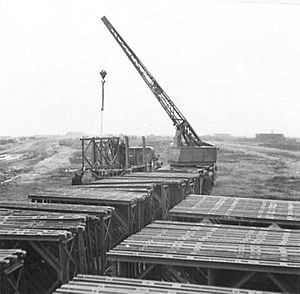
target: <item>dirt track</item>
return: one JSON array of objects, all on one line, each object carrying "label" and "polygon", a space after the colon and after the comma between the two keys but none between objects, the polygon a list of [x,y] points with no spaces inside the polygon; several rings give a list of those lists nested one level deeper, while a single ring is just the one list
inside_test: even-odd
[{"label": "dirt track", "polygon": [[8,145],[5,149],[0,151],[0,188],[1,198],[10,199],[26,199],[29,192],[44,188],[50,185],[62,186],[70,184],[73,166],[70,161],[77,149],[72,146],[66,146],[60,143],[60,138],[55,137],[53,138],[46,138],[26,141]]}]

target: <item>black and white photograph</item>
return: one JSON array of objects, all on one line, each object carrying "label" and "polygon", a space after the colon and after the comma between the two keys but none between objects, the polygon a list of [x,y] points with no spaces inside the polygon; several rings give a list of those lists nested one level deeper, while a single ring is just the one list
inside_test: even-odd
[{"label": "black and white photograph", "polygon": [[300,294],[300,114],[300,0],[0,0],[0,294],[147,294],[274,294],[279,293]]}]

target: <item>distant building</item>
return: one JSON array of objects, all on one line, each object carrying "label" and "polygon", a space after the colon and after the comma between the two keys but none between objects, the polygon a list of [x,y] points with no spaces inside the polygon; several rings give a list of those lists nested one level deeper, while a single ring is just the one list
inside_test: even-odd
[{"label": "distant building", "polygon": [[217,133],[213,136],[216,137],[218,139],[228,139],[232,137],[231,134],[225,133]]},{"label": "distant building", "polygon": [[286,142],[286,139],[284,135],[279,133],[259,133],[261,134],[256,134],[256,140],[264,142]]},{"label": "distant building", "polygon": [[13,137],[9,136],[0,136],[0,140],[12,139],[11,138]]},{"label": "distant building", "polygon": [[82,132],[67,132],[65,135],[66,138],[74,139],[83,137],[86,135]]}]

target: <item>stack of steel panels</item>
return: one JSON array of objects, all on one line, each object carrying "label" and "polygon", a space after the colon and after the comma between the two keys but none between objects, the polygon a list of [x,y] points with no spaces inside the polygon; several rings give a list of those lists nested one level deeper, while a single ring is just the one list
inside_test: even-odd
[{"label": "stack of steel panels", "polygon": [[[104,179],[91,183],[94,185],[101,185],[99,186],[110,184],[110,185],[129,184],[150,184],[154,186],[154,192],[156,192],[156,195],[161,198],[161,201],[165,201],[166,205],[166,212],[163,208],[161,216],[156,216],[156,220],[157,218],[164,219],[168,217],[168,212],[170,208],[177,204],[181,201],[188,195],[195,192],[193,182],[188,181],[186,178],[180,178],[176,179],[168,178],[163,178],[140,176],[142,177],[135,176],[135,177],[127,175],[129,176],[116,177],[109,179]],[[139,174],[138,172],[133,174]],[[149,173],[150,176],[152,173]],[[164,200],[163,198],[167,198]],[[160,202],[160,200],[157,201]]]},{"label": "stack of steel panels", "polygon": [[[14,216],[15,218],[19,213],[18,220],[20,216],[24,217],[27,213],[32,219],[41,219],[41,216],[46,215],[48,220],[52,217],[57,221],[57,215],[59,221],[61,215],[70,214],[70,217],[75,214],[80,214],[84,216],[85,220],[85,230],[83,234],[86,246],[86,252],[85,250],[87,267],[83,272],[92,273],[102,273],[104,269],[104,265],[106,261],[106,251],[110,249],[112,245],[112,239],[110,229],[111,220],[114,209],[113,207],[105,206],[79,205],[71,205],[52,203],[39,203],[15,201],[0,201],[0,215]],[[55,213],[61,213],[58,215]],[[6,211],[2,209],[7,209]]]},{"label": "stack of steel panels", "polygon": [[[5,219],[10,219],[13,217],[15,221],[19,220],[18,225],[18,229],[27,225],[19,222],[27,215],[30,217],[30,221],[39,219],[40,223],[35,222],[35,228],[39,225],[45,227],[48,223],[49,229],[53,228],[52,226],[54,223],[56,230],[59,223],[61,223],[63,217],[63,226],[69,230],[73,229],[66,227],[67,216],[74,223],[74,218],[78,218],[78,214],[82,215],[84,218],[85,229],[83,233],[86,250],[86,262],[87,264],[82,271],[88,273],[102,273],[104,269],[104,265],[106,261],[106,251],[112,247],[112,239],[110,230],[110,226],[112,215],[114,208],[107,206],[77,205],[54,204],[50,203],[38,203],[14,201],[0,201],[0,209],[6,208],[12,210],[0,211],[0,215],[7,216]],[[46,215],[47,217],[47,222],[42,223],[42,218]],[[8,222],[5,222],[5,226],[8,226]]]},{"label": "stack of steel panels", "polygon": [[140,229],[152,221],[153,212],[152,211],[152,197],[149,190],[127,191],[112,189],[100,189],[96,187],[96,188],[91,187],[87,188],[82,187],[78,188],[62,189],[55,189],[32,194],[28,196],[31,201],[49,203],[58,203],[84,205],[90,205],[111,206],[115,208],[113,215],[111,228],[112,244],[117,244],[126,237]]},{"label": "stack of steel panels", "polygon": [[190,190],[188,194],[186,184],[183,180],[171,179],[163,179],[153,178],[155,179],[140,177],[113,177],[113,178],[98,180],[89,184],[88,187],[101,188],[104,186],[114,189],[122,187],[120,186],[134,188],[136,184],[138,188],[141,185],[150,185],[149,188],[153,189],[151,194],[152,198],[153,210],[153,215],[152,219],[168,219],[168,210],[183,199],[184,199],[186,195],[191,193]]},{"label": "stack of steel panels", "polygon": [[300,202],[296,201],[289,201],[264,199],[244,198],[223,196],[189,195],[187,198],[170,210],[170,216],[173,220],[194,221],[200,221],[204,219],[208,219],[212,221],[227,224],[237,224],[261,226],[270,225],[274,223],[283,228],[300,228]]},{"label": "stack of steel panels", "polygon": [[177,281],[191,281],[195,283],[226,286],[227,287],[240,287],[261,289],[278,290],[290,293],[299,293],[300,289],[299,279],[300,267],[300,236],[298,230],[291,230],[238,226],[190,223],[166,221],[156,221],[138,233],[125,240],[107,254],[112,262],[114,276],[159,278],[169,280],[173,277]]},{"label": "stack of steel panels", "polygon": [[67,294],[71,293],[75,294],[102,293],[128,294],[132,293],[141,294],[139,293],[176,294],[217,294],[271,294],[271,292],[265,292],[244,290],[229,288],[200,285],[164,282],[160,282],[151,280],[147,280],[131,279],[102,276],[79,275],[72,280],[72,281],[56,290],[55,294]]},{"label": "stack of steel panels", "polygon": [[22,276],[24,259],[26,255],[26,251],[19,249],[0,249],[0,293],[3,294],[19,293],[20,289],[23,285],[23,274]]},{"label": "stack of steel panels", "polygon": [[26,279],[27,292],[32,293],[38,293],[51,292],[62,283],[66,283],[71,278],[78,273],[102,273],[104,269],[106,258],[106,251],[108,247],[105,239],[108,238],[109,220],[112,215],[113,208],[109,207],[103,207],[83,206],[82,209],[78,206],[74,206],[75,213],[72,211],[73,205],[51,204],[38,204],[27,202],[1,202],[0,207],[8,207],[0,210],[0,248],[12,248],[19,246],[27,251],[27,256],[24,266]]},{"label": "stack of steel panels", "polygon": [[161,171],[159,170],[155,172],[139,172],[127,174],[124,176],[129,177],[142,177],[150,179],[161,179],[182,180],[186,182],[187,188],[191,191],[192,191],[196,194],[201,194],[202,192],[202,179],[200,173],[178,172],[176,172],[171,170],[167,170]]},{"label": "stack of steel panels", "polygon": [[62,283],[66,283],[71,278],[79,272],[86,272],[87,264],[87,257],[85,251],[84,235],[85,227],[85,220],[84,216],[78,215],[65,215],[57,214],[55,215],[49,214],[29,216],[27,212],[24,216],[19,211],[15,215],[11,214],[7,216],[0,217],[0,248],[13,248],[17,246],[27,251],[27,257],[24,263],[27,292],[32,293],[39,293],[50,292]]}]

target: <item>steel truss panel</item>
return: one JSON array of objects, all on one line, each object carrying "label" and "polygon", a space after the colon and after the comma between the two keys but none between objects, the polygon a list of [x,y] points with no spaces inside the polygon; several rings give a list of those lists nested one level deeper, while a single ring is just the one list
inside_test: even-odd
[{"label": "steel truss panel", "polygon": [[[111,219],[114,208],[107,206],[71,205],[51,203],[40,203],[12,201],[0,202],[0,207],[23,209],[21,210],[0,211],[0,218],[1,228],[6,227],[12,224],[19,228],[29,227],[28,221],[31,227],[49,229],[65,229],[76,233],[76,227],[84,225],[85,229],[83,233],[84,239],[84,245],[86,248],[86,265],[82,271],[85,273],[102,273],[104,269],[106,260],[106,251],[110,249],[112,245],[112,238],[110,230]],[[1,220],[4,215],[5,222]]]},{"label": "steel truss panel", "polygon": [[[299,291],[300,258],[300,237],[297,230],[279,230],[266,228],[204,224],[164,221],[156,221],[129,238],[107,253],[112,262],[114,275],[133,277],[146,276],[154,272],[157,278],[161,279],[168,275],[176,276],[177,280],[185,280],[184,273],[177,275],[178,271],[183,267],[196,272],[205,272],[205,282],[214,285],[219,284],[225,286],[228,281],[221,278],[233,272],[240,279],[234,283],[240,287],[249,282],[251,278],[259,273],[268,281],[272,280],[279,290],[285,289],[289,294]],[[254,287],[259,289],[262,285],[254,283]],[[164,269],[160,271],[158,265]],[[291,281],[297,282],[291,285]]]},{"label": "steel truss panel", "polygon": [[83,214],[87,217],[110,217],[114,208],[107,206],[99,206],[77,205],[68,205],[53,203],[36,203],[25,201],[0,201],[0,208],[24,210],[35,211],[55,212],[68,213],[77,213]]},{"label": "steel truss panel", "polygon": [[26,287],[28,293],[50,293],[62,283],[66,283],[72,277],[80,271],[81,263],[84,253],[84,247],[80,246],[82,238],[77,237],[69,231],[58,230],[30,229],[21,229],[11,228],[1,229],[0,225],[0,248],[8,247],[11,248],[19,246],[25,249],[28,256],[24,263]]},{"label": "steel truss panel", "polygon": [[114,169],[112,168],[118,169],[122,172],[122,168],[120,160],[120,137],[108,137],[106,138],[102,137],[100,138],[94,137],[92,138],[81,138],[82,148],[82,166],[87,170],[91,170],[92,172],[97,171],[101,169]]},{"label": "steel truss panel", "polygon": [[263,199],[240,198],[224,196],[196,195],[189,195],[188,197],[170,211],[170,217],[174,220],[199,221],[204,219],[208,219],[214,222],[238,224],[265,226],[275,223],[283,228],[300,228],[300,202],[294,201],[286,201]]},{"label": "steel truss panel", "polygon": [[146,177],[147,176],[139,177],[135,177],[124,176],[120,177],[115,177],[107,179],[98,180],[92,183],[93,185],[97,184],[101,186],[101,185],[105,185],[109,184],[113,185],[124,184],[152,184],[154,187],[166,185],[169,186],[170,193],[168,195],[168,201],[170,204],[170,208],[177,204],[181,201],[188,195],[195,192],[195,187],[194,182],[186,179],[180,178],[177,179],[167,178]]},{"label": "steel truss panel", "polygon": [[[139,172],[127,174],[124,176],[129,177],[138,177],[142,178],[142,177],[150,179],[157,179],[164,180],[168,179],[175,180],[184,180],[186,183],[187,187],[189,187],[190,191],[194,191],[193,193],[197,194],[201,194],[202,186],[202,179],[200,173],[184,173],[172,172],[171,169],[168,173],[166,170],[163,172],[158,172],[160,171],[152,172]],[[192,192],[188,193],[189,194]]]},{"label": "steel truss panel", "polygon": [[[88,185],[84,186],[85,185],[72,188],[58,188],[44,191],[32,194],[29,194],[28,198],[32,200],[41,201],[47,201],[55,203],[64,203],[73,199],[81,201],[73,204],[89,204],[86,202],[96,203],[92,205],[109,205],[110,203],[115,204],[116,202],[121,204],[130,202],[135,203],[149,197],[147,192],[126,191],[126,189],[122,190],[117,190],[110,187],[107,189],[99,188],[99,186]],[[148,187],[153,189],[153,185],[148,185]],[[134,186],[129,186],[133,189],[134,189]],[[120,188],[128,188],[126,186]],[[140,189],[139,185],[137,188]]]},{"label": "steel truss panel", "polygon": [[[28,255],[24,266],[26,279],[27,293],[50,293],[62,283],[66,283],[71,278],[78,273],[103,273],[105,266],[107,249],[111,246],[109,243],[110,239],[109,230],[112,208],[103,209],[99,209],[100,214],[97,216],[95,212],[87,215],[86,208],[89,206],[83,208],[84,214],[71,213],[71,207],[65,205],[65,209],[60,205],[48,205],[51,207],[47,208],[42,204],[36,204],[28,202],[36,209],[42,206],[47,210],[55,210],[55,206],[61,211],[68,211],[68,213],[52,213],[47,211],[15,210],[10,209],[6,210],[0,209],[0,248],[12,248],[17,246],[26,249]],[[20,203],[20,208],[30,206]],[[7,206],[14,206],[16,205],[6,202]],[[75,210],[79,211],[80,207],[75,205]]]},{"label": "steel truss panel", "polygon": [[138,192],[134,190],[135,185],[132,186],[130,191],[113,189],[109,188],[105,189],[100,188],[87,185],[86,187],[78,186],[78,188],[48,190],[40,193],[32,194],[28,196],[32,201],[50,203],[63,203],[83,205],[107,205],[112,206],[115,208],[112,219],[110,229],[111,242],[112,246],[116,245],[126,237],[139,230],[154,219],[155,207],[153,207],[153,198],[155,193],[153,189],[153,185],[147,186],[152,189],[140,191],[140,187],[137,187]]},{"label": "steel truss panel", "polygon": [[200,174],[199,173],[195,173],[181,172],[182,173],[176,172],[172,172],[172,170],[171,170],[167,172],[160,172],[160,170],[158,170],[154,172],[142,172],[126,174],[126,176],[139,177],[145,176],[147,177],[149,176],[150,177],[162,179],[169,179],[167,178],[176,179],[185,179],[183,178],[192,179],[199,178],[200,176]]},{"label": "steel truss panel", "polygon": [[93,187],[97,184],[100,188],[104,185],[110,185],[112,188],[117,187],[121,187],[118,185],[125,185],[134,187],[135,185],[146,184],[153,186],[153,208],[154,214],[152,219],[167,219],[168,215],[169,209],[184,198],[185,194],[185,183],[180,180],[165,179],[161,180],[157,179],[133,178],[127,177],[114,177],[114,178],[98,180],[92,183]]},{"label": "steel truss panel", "polygon": [[26,251],[19,249],[0,249],[0,293],[5,294],[20,293],[20,290],[23,285],[23,267],[24,259],[26,255]]},{"label": "steel truss panel", "polygon": [[147,183],[141,183],[143,184],[137,183],[123,183],[107,184],[103,184],[99,185],[98,183],[94,184],[95,183],[89,183],[89,184],[78,186],[80,188],[88,188],[86,187],[93,188],[99,188],[104,189],[117,190],[117,189],[125,191],[129,191],[129,189],[153,189],[153,184]]},{"label": "steel truss panel", "polygon": [[103,276],[79,275],[72,280],[72,281],[56,290],[55,294],[63,294],[72,293],[77,294],[100,293],[118,293],[122,294],[129,293],[146,293],[189,294],[201,293],[210,294],[271,294],[271,292],[249,291],[229,288],[208,286],[191,284],[160,282],[152,280],[129,279]]}]

